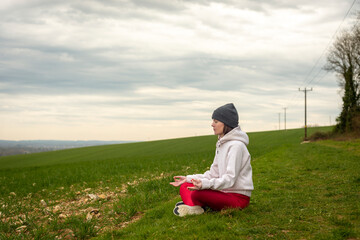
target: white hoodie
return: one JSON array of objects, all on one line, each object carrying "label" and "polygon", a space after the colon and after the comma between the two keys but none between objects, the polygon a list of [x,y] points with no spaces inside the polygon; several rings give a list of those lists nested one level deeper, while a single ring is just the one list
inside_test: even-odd
[{"label": "white hoodie", "polygon": [[238,126],[218,140],[216,146],[216,152],[213,163],[210,169],[203,174],[188,175],[186,178],[187,182],[191,182],[192,179],[200,179],[202,182],[202,189],[209,189],[218,190],[229,193],[239,193],[250,197],[253,189],[252,172],[252,168],[250,163],[251,157],[246,146],[248,145],[249,139],[246,133],[241,130],[239,126]]}]

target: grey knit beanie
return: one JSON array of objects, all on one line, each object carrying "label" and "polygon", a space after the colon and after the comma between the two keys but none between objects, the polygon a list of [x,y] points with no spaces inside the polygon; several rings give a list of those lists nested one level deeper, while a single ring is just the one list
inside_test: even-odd
[{"label": "grey knit beanie", "polygon": [[226,125],[232,128],[234,128],[238,126],[238,114],[236,109],[233,103],[228,103],[218,108],[214,111],[212,115],[212,119],[215,119],[222,122]]}]

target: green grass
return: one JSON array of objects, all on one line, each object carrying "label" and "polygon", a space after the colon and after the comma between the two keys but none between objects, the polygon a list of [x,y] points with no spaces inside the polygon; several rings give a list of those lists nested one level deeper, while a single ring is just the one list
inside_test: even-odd
[{"label": "green grass", "polygon": [[[0,158],[0,239],[54,239],[67,236],[78,239],[180,239],[360,239],[360,140],[337,142],[329,140],[312,143],[300,144],[303,137],[303,129],[296,130],[249,133],[250,141],[249,150],[252,156],[253,178],[255,187],[249,207],[241,211],[235,210],[227,210],[220,212],[207,212],[203,215],[180,218],[173,215],[172,210],[176,202],[180,200],[177,189],[169,185],[173,175],[203,172],[210,166],[214,155],[216,136],[208,136],[75,149],[52,152],[13,156]],[[96,209],[100,212],[89,220],[85,219],[92,209]],[[89,200],[89,193],[106,196],[97,200]],[[319,130],[327,132],[330,128],[310,128],[308,134]],[[40,203],[43,198],[48,206]]]}]

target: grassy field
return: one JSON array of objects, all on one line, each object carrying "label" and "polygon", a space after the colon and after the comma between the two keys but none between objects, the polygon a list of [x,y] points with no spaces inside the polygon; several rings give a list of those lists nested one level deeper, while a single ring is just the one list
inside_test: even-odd
[{"label": "grassy field", "polygon": [[[339,142],[329,140],[302,144],[303,129],[296,130],[249,133],[250,141],[249,150],[252,156],[253,178],[255,187],[249,207],[243,210],[227,210],[220,212],[209,211],[202,215],[180,218],[173,215],[172,210],[176,202],[180,200],[177,189],[169,185],[173,175],[204,172],[212,163],[215,148],[216,136],[207,136],[148,142],[92,147],[34,154],[4,157],[0,157],[0,239],[191,239],[360,239],[360,140],[343,141]],[[319,130],[326,131],[330,128],[310,129],[309,133]]]}]

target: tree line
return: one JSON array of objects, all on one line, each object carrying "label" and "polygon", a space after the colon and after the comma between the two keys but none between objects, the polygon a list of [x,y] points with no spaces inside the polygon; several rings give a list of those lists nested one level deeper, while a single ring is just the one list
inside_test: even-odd
[{"label": "tree line", "polygon": [[355,23],[350,29],[344,30],[338,36],[329,50],[327,57],[327,62],[325,66],[325,70],[337,73],[339,86],[342,88],[342,98],[343,104],[341,113],[336,120],[337,122],[335,129],[336,132],[343,133],[351,132],[360,130],[360,86],[359,88],[360,80],[360,13],[358,13]]}]

